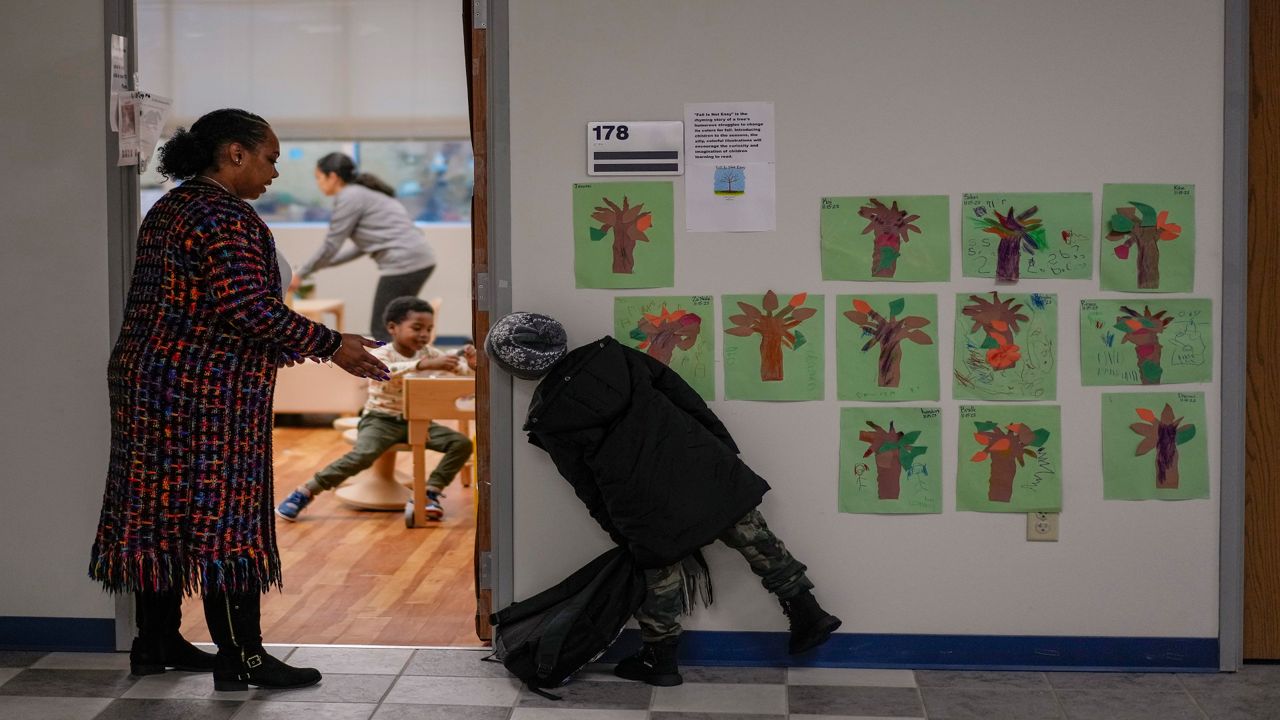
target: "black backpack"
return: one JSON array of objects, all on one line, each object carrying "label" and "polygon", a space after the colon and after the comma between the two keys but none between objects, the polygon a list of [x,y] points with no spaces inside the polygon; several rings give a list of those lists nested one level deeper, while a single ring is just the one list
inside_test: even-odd
[{"label": "black backpack", "polygon": [[558,699],[537,689],[562,686],[581,668],[604,653],[620,634],[624,626],[643,601],[646,590],[644,574],[624,548],[616,547],[599,556],[555,586],[492,614],[490,620],[494,627],[493,654],[488,659],[499,661],[534,692]]}]

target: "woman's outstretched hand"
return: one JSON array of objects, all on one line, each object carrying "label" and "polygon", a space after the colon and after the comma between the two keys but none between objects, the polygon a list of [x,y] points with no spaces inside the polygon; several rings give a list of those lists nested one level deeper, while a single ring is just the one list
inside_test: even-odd
[{"label": "woman's outstretched hand", "polygon": [[332,361],[344,370],[357,377],[386,381],[390,379],[389,370],[382,362],[365,350],[365,348],[380,346],[378,342],[364,337],[357,334],[343,333],[340,348],[332,355]]}]

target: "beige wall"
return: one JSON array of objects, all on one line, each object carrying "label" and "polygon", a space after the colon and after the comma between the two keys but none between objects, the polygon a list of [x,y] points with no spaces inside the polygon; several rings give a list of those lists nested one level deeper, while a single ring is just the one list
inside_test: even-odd
[{"label": "beige wall", "polygon": [[0,104],[0,165],[9,171],[0,175],[0,333],[6,340],[0,363],[0,580],[0,616],[114,618],[113,602],[85,576],[108,462],[109,422],[105,369],[109,348],[105,126],[106,122],[104,12],[101,0],[20,1],[0,3],[0,65],[9,69],[5,83],[6,102]]}]

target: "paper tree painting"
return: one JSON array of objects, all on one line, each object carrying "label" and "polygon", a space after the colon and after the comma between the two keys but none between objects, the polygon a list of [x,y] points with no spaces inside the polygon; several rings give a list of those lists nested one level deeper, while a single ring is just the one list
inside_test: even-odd
[{"label": "paper tree painting", "polygon": [[941,415],[938,407],[881,407],[842,408],[840,427],[840,470],[838,496],[839,511],[847,513],[938,513],[942,512],[941,491]]},{"label": "paper tree painting", "polygon": [[1109,499],[1181,499],[1204,498],[1209,496],[1206,416],[1203,393],[1133,393],[1103,395],[1102,411],[1104,498]]},{"label": "paper tree painting", "polygon": [[757,400],[815,400],[823,397],[824,347],[823,297],[803,292],[781,296],[772,289],[761,295],[727,295],[722,298],[725,340],[724,347],[725,389],[727,398]]},{"label": "paper tree painting", "polygon": [[837,295],[840,312],[836,319],[836,345],[838,396],[841,400],[876,401],[939,400],[938,352],[936,343],[937,321],[937,303],[935,295]]},{"label": "paper tree painting", "polygon": [[945,281],[949,279],[950,240],[948,219],[949,201],[948,196],[863,196],[823,198],[820,212],[822,272],[825,280]]},{"label": "paper tree painting", "polygon": [[1101,288],[1105,290],[1148,292],[1188,292],[1193,290],[1195,257],[1194,185],[1118,185],[1104,185],[1103,200],[1103,230],[1111,250],[1102,252]]},{"label": "paper tree painting", "polygon": [[1042,279],[1079,279],[1092,277],[1093,239],[1093,210],[1091,193],[968,193],[963,196],[961,229],[963,274],[968,277],[993,277],[1000,281],[1013,282],[1023,278]]},{"label": "paper tree painting", "polygon": [[746,177],[745,166],[717,166],[714,173],[714,195],[743,195],[746,191]]},{"label": "paper tree painting", "polygon": [[958,294],[954,348],[954,394],[957,399],[1019,400],[1050,400],[1056,397],[1057,322],[1056,296],[1044,294],[1002,294],[994,291],[987,294]]},{"label": "paper tree painting", "polygon": [[1080,324],[1082,383],[1086,385],[1159,385],[1212,381],[1212,365],[1213,313],[1210,299],[1160,299],[1155,302],[1145,301],[1081,300]]},{"label": "paper tree painting", "polygon": [[578,288],[627,288],[668,287],[674,284],[673,203],[672,182],[617,182],[605,183],[575,184],[573,190],[575,265],[576,282]]},{"label": "paper tree painting", "polygon": [[1061,509],[1061,437],[1059,407],[1047,405],[981,406],[961,406],[959,441],[960,455],[957,479],[957,509],[994,512],[1057,511]]},{"label": "paper tree painting", "polygon": [[714,356],[715,336],[712,298],[708,296],[627,296],[614,298],[614,336],[619,342],[642,351],[673,369],[706,400],[715,399]]}]

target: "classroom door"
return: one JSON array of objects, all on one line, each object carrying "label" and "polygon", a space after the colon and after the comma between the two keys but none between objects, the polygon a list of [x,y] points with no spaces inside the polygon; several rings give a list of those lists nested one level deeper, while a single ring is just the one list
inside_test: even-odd
[{"label": "classroom door", "polygon": [[1245,532],[1244,655],[1245,659],[1280,659],[1280,457],[1268,449],[1280,434],[1280,309],[1276,283],[1280,273],[1280,133],[1280,45],[1273,40],[1280,31],[1280,4],[1269,0],[1250,1],[1249,157],[1248,224],[1247,418]]}]

